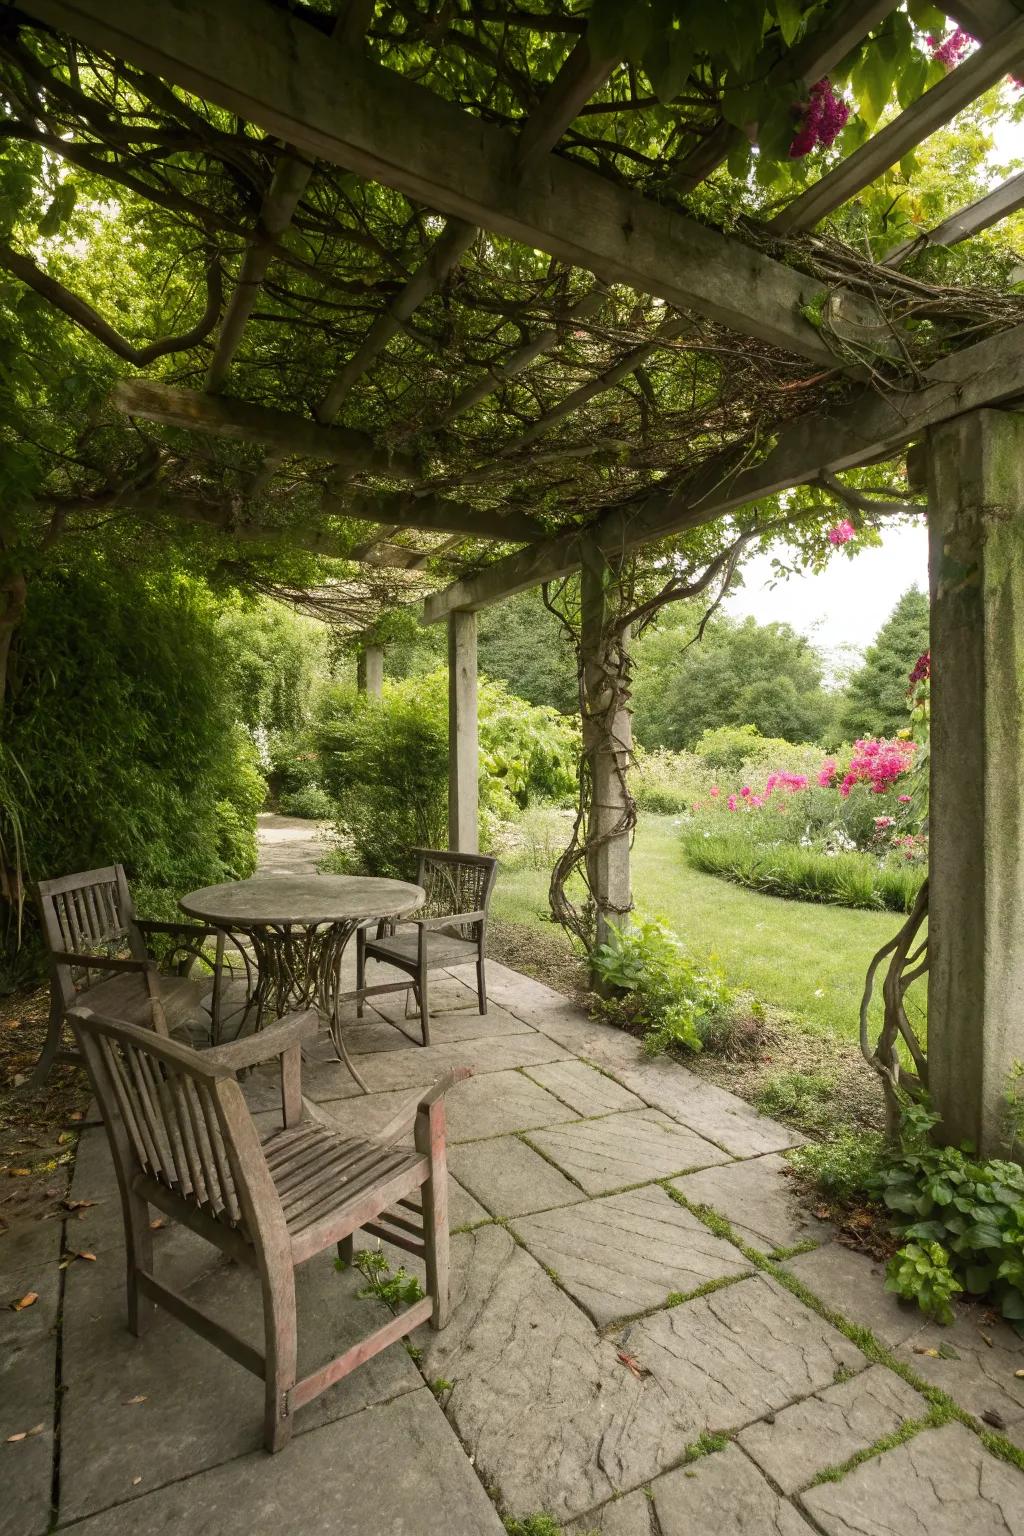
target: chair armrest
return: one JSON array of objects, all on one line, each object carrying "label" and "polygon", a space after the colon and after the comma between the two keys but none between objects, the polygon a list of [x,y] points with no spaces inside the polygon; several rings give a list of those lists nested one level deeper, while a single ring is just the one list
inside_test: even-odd
[{"label": "chair armrest", "polygon": [[209,925],[197,922],[170,922],[136,919],[135,925],[141,933],[167,934],[165,935],[184,934],[194,937],[216,937],[219,930]]},{"label": "chair armrest", "polygon": [[484,920],[488,914],[483,910],[464,913],[455,913],[442,915],[430,918],[419,919],[414,916],[401,921],[424,930],[441,928],[455,924],[463,925],[473,922]]},{"label": "chair armrest", "polygon": [[411,1132],[420,1111],[429,1112],[430,1107],[437,1102],[458,1082],[473,1076],[473,1069],[466,1067],[457,1067],[440,1077],[421,1097],[411,1099],[395,1117],[369,1139],[386,1148]]},{"label": "chair armrest", "polygon": [[111,957],[95,954],[52,951],[50,957],[53,961],[82,968],[104,969],[115,972],[129,972],[144,973],[150,970],[155,970],[155,962],[149,959],[144,960],[131,957]]},{"label": "chair armrest", "polygon": [[308,1011],[290,1016],[254,1034],[202,1052],[204,1062],[238,1071],[280,1056],[303,1041],[315,1038],[319,1030],[319,1016],[315,1010]]}]

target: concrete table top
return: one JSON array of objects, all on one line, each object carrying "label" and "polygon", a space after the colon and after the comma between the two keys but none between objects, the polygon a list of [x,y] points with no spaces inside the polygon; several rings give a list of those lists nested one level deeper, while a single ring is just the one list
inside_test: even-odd
[{"label": "concrete table top", "polygon": [[286,925],[308,926],[384,917],[403,917],[416,910],[426,899],[422,887],[398,880],[372,877],[315,874],[261,876],[209,886],[187,894],[178,902],[184,912],[219,926]]}]

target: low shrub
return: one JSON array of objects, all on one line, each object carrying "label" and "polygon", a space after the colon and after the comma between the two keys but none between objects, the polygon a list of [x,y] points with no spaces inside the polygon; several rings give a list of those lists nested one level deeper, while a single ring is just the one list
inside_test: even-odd
[{"label": "low shrub", "polygon": [[817,848],[782,843],[762,844],[742,830],[707,833],[689,827],[683,834],[684,855],[692,867],[759,891],[791,899],[861,908],[910,912],[925,877],[922,866],[883,867],[872,856],[855,852],[829,853]]},{"label": "low shrub", "polygon": [[279,809],[283,815],[322,821],[330,820],[334,816],[335,808],[334,803],[326,791],[317,784],[311,783],[289,792],[283,793],[279,798]]},{"label": "low shrub", "polygon": [[830,1123],[834,1112],[835,1078],[827,1075],[788,1070],[768,1075],[762,1082],[756,1096],[757,1107],[764,1113],[771,1116],[784,1116],[801,1127],[812,1130],[821,1129]]},{"label": "low shrub", "polygon": [[708,789],[707,766],[695,754],[660,748],[650,753],[637,749],[630,778],[630,788],[639,809],[654,814],[680,814],[705,797]]},{"label": "low shrub", "polygon": [[732,996],[714,961],[699,962],[689,955],[679,939],[661,922],[641,919],[631,928],[616,932],[610,941],[598,947],[592,958],[593,969],[607,995],[595,999],[598,1010],[617,1025],[642,1033],[644,1050],[653,1056],[675,1045],[694,1052],[702,1050],[709,1030],[731,1004]]},{"label": "low shrub", "polygon": [[735,773],[743,767],[753,770],[770,771],[773,767],[803,765],[809,755],[812,760],[819,761],[822,754],[821,748],[812,744],[800,745],[778,738],[765,737],[751,724],[737,726],[727,725],[704,731],[696,743],[693,754],[707,767]]},{"label": "low shrub", "polygon": [[864,1199],[875,1186],[884,1151],[884,1142],[880,1133],[840,1129],[825,1141],[808,1143],[788,1153],[790,1162],[803,1182],[813,1186],[829,1199],[840,1205],[848,1205],[859,1199]]}]

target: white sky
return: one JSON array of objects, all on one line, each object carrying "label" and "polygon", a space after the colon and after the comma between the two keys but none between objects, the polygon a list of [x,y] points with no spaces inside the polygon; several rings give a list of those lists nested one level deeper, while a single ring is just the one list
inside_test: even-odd
[{"label": "white sky", "polygon": [[794,575],[771,587],[774,576],[769,555],[757,555],[744,569],[744,585],[730,594],[724,609],[735,616],[752,615],[759,623],[786,622],[810,638],[826,657],[831,672],[856,659],[843,648],[853,646],[860,652],[870,642],[904,591],[914,585],[928,591],[927,534],[923,521],[919,524],[904,524],[883,530],[883,543],[850,558],[839,550],[821,575]]}]

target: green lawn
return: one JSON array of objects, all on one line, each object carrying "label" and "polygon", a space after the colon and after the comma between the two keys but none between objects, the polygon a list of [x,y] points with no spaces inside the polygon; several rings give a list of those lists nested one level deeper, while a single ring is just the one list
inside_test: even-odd
[{"label": "green lawn", "polygon": [[[897,915],[791,901],[758,894],[687,867],[679,843],[679,829],[668,816],[642,815],[637,831],[633,863],[634,900],[639,911],[665,920],[693,950],[715,954],[730,981],[764,1001],[793,1012],[818,1030],[856,1040],[858,1032],[858,1013],[866,970],[873,954],[894,934],[901,920]],[[493,897],[494,916],[511,922],[533,923],[546,916],[548,873],[542,869],[503,870]],[[922,1023],[925,991],[919,982],[907,998],[913,1022]]]}]

